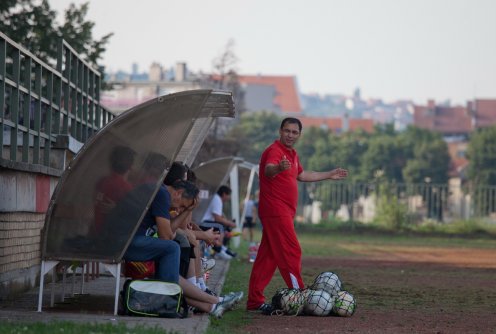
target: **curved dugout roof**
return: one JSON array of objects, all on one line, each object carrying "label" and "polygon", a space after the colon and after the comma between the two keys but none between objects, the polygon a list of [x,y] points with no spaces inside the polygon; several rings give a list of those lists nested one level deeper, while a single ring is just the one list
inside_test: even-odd
[{"label": "curved dugout roof", "polygon": [[[146,102],[125,112],[108,124],[86,143],[64,173],[53,195],[46,217],[42,246],[42,260],[86,260],[112,262],[120,261],[147,208],[163,180],[171,161],[178,160],[191,164],[203,142],[214,117],[234,117],[234,106],[231,93],[207,90],[196,90],[167,95]],[[126,181],[124,174],[131,183]]]},{"label": "curved dugout roof", "polygon": [[221,158],[216,158],[200,164],[197,168],[193,170],[197,178],[196,184],[200,190],[200,201],[199,206],[193,211],[193,218],[197,223],[201,222],[204,215],[213,196],[221,185],[226,184],[230,175],[231,170],[236,166],[242,167],[245,170],[239,174],[239,183],[245,191],[248,186],[250,169],[258,166],[245,161],[239,157],[223,157]]},{"label": "curved dugout roof", "polygon": [[214,159],[201,163],[198,167],[193,170],[197,178],[196,184],[200,190],[200,201],[198,207],[193,212],[193,220],[199,224],[202,220],[203,216],[213,196],[221,185],[226,183],[230,172],[235,165],[235,164],[244,161],[240,158],[228,157]]}]

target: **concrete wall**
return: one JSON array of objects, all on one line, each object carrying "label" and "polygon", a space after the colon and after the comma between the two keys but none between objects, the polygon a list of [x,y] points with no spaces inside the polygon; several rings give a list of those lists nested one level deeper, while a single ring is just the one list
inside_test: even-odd
[{"label": "concrete wall", "polygon": [[35,287],[39,280],[41,255],[40,248],[40,237],[44,225],[45,215],[51,196],[62,173],[61,170],[40,166],[13,162],[0,159],[0,299],[12,297],[18,293]]}]

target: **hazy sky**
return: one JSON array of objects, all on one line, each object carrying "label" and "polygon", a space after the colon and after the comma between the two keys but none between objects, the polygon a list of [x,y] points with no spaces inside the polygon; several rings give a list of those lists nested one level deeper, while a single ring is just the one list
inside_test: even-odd
[{"label": "hazy sky", "polygon": [[[131,70],[131,63],[138,62],[141,71],[147,71],[150,64],[155,61],[167,67],[174,65],[178,61],[186,61],[190,70],[212,71],[212,62],[224,49],[229,39],[235,40],[235,52],[239,59],[238,70],[240,74],[293,75],[297,77],[300,90],[305,93],[338,93],[351,94],[355,87],[360,87],[364,98],[382,98],[387,101],[398,99],[410,99],[423,104],[429,97],[441,101],[448,99],[456,103],[465,103],[468,98],[496,98],[496,0],[486,0],[244,0],[90,0],[89,19],[96,23],[94,31],[97,38],[109,32],[115,33],[108,46],[103,62],[110,70]],[[60,13],[72,2],[78,3],[86,2],[79,0],[49,0],[51,6]]]}]

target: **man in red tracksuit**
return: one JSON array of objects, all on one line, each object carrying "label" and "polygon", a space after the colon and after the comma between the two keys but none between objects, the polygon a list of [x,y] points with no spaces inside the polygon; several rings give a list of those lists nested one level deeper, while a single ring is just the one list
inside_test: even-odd
[{"label": "man in red tracksuit", "polygon": [[282,122],[279,130],[280,138],[268,147],[262,154],[259,166],[260,191],[259,200],[259,217],[263,226],[263,232],[260,247],[251,273],[247,306],[247,310],[260,310],[266,314],[270,314],[273,306],[265,303],[264,290],[270,281],[277,267],[289,288],[305,288],[301,275],[301,249],[294,228],[293,220],[295,215],[298,195],[297,181],[311,182],[329,179],[334,180],[340,180],[347,176],[347,170],[339,168],[324,172],[304,171],[300,163],[297,153],[293,148],[301,134],[302,128],[301,122],[295,118],[285,118]]}]

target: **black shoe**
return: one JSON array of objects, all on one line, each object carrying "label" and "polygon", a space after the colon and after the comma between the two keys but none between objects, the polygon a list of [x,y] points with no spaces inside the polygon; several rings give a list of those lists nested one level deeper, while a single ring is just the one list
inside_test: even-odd
[{"label": "black shoe", "polygon": [[271,315],[273,313],[274,309],[272,305],[273,304],[269,304],[263,303],[259,308],[259,309],[263,315]]},{"label": "black shoe", "polygon": [[194,307],[191,309],[189,310],[194,314],[201,314],[205,313],[205,312],[195,307]]},{"label": "black shoe", "polygon": [[237,255],[237,253],[232,251],[233,250],[228,249],[227,248],[225,252],[229,255],[233,257],[236,257]]},{"label": "black shoe", "polygon": [[207,288],[205,288],[207,289],[203,291],[213,296],[217,296],[217,294],[211,290]]}]

